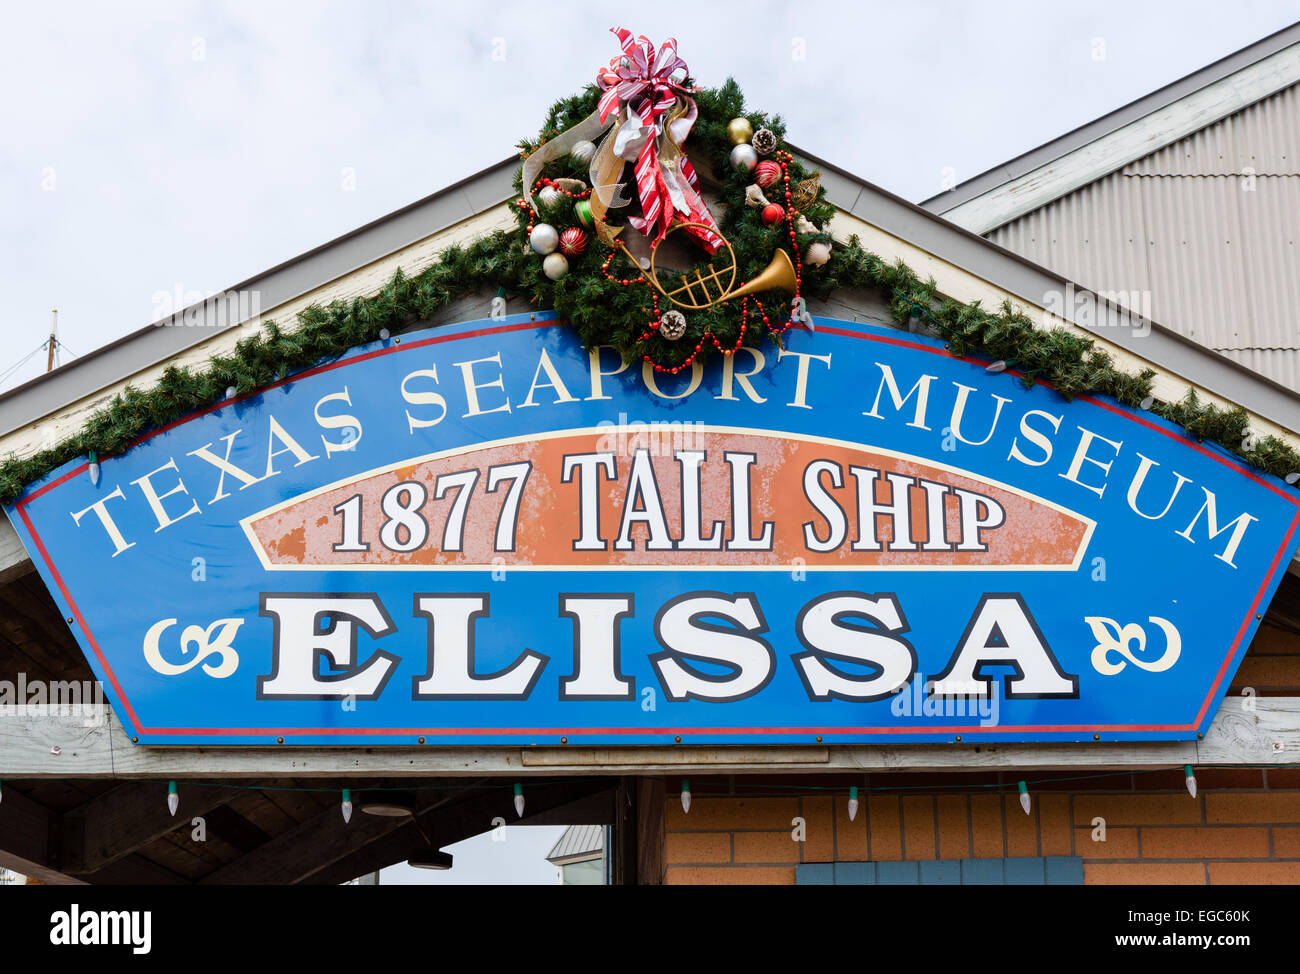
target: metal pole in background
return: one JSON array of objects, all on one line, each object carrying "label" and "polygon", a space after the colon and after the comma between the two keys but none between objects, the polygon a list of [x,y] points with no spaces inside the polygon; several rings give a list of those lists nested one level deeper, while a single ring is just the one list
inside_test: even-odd
[{"label": "metal pole in background", "polygon": [[52,315],[51,330],[47,344],[48,348],[47,363],[47,373],[51,371],[55,365],[55,354],[57,343],[57,309],[52,309]]}]

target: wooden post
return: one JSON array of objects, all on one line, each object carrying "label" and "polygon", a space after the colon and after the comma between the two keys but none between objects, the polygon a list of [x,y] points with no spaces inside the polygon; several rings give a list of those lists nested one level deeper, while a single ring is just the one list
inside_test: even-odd
[{"label": "wooden post", "polygon": [[666,791],[664,778],[637,778],[637,806],[636,810],[637,852],[636,882],[643,885],[662,885],[665,877],[665,813]]},{"label": "wooden post", "polygon": [[52,309],[52,317],[51,330],[47,344],[48,348],[47,359],[47,373],[53,370],[54,364],[55,350],[57,342],[57,309]]},{"label": "wooden post", "polygon": [[608,847],[605,851],[609,885],[635,885],[637,881],[637,839],[636,806],[637,779],[629,776],[621,776],[614,794],[613,819],[608,833]]}]

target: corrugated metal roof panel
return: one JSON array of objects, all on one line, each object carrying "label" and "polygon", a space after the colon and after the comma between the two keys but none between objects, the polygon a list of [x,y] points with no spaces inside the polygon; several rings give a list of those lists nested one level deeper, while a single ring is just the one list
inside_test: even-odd
[{"label": "corrugated metal roof panel", "polygon": [[1153,294],[1151,303],[1156,320],[1174,322],[1172,328],[1212,348],[1266,346],[1252,333],[1260,323],[1251,321],[1242,229],[1241,192],[1232,180],[1120,177],[1139,185],[1147,240],[1147,260]]},{"label": "corrugated metal roof panel", "polygon": [[1127,175],[1178,175],[1229,176],[1242,174],[1248,167],[1261,175],[1300,175],[1300,83],[1283,90],[1124,167],[1121,171]]},{"label": "corrugated metal roof panel", "polygon": [[555,862],[577,856],[603,852],[605,827],[600,825],[580,825],[578,826],[569,826],[546,857],[549,862]]},{"label": "corrugated metal roof panel", "polygon": [[1223,349],[1222,354],[1255,371],[1293,389],[1300,389],[1300,350],[1290,349]]},{"label": "corrugated metal roof panel", "polygon": [[[1147,175],[1113,173],[987,234],[994,241],[1098,292],[1114,292],[1113,299],[1215,350],[1257,351],[1232,357],[1295,389],[1291,355],[1268,355],[1267,350],[1300,350],[1300,175],[1265,175],[1263,164],[1294,169],[1300,160],[1300,86],[1294,86],[1134,165]],[[1221,156],[1225,170],[1238,163],[1237,147],[1261,172],[1254,177],[1159,174],[1181,168],[1210,171]]]},{"label": "corrugated metal roof panel", "polygon": [[[1147,237],[1143,221],[1142,186],[1115,173],[1028,214],[988,234],[989,239],[1087,287],[1118,292],[1112,297],[1117,303],[1161,320],[1152,308],[1141,308],[1141,296],[1150,290]],[[1139,301],[1132,300],[1133,291],[1138,293]]]}]

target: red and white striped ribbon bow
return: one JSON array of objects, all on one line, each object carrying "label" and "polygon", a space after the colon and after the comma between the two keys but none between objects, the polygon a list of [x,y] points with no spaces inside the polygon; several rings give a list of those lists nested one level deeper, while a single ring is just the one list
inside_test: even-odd
[{"label": "red and white striped ribbon bow", "polygon": [[[643,35],[635,37],[626,28],[614,28],[610,30],[618,37],[623,53],[598,72],[597,83],[603,92],[597,107],[602,124],[623,105],[636,115],[650,134],[639,151],[634,169],[643,216],[629,218],[629,223],[655,243],[663,238],[673,222],[674,204],[660,162],[655,127],[658,119],[673,106],[679,94],[689,106],[687,113],[675,121],[667,136],[679,146],[684,142],[697,115],[697,108],[688,94],[696,90],[671,77],[678,69],[688,73],[687,63],[677,54],[677,41],[668,38],[656,53],[653,43]],[[691,191],[683,193],[688,209],[687,220],[716,228],[716,223],[698,195],[699,180],[684,152],[680,158],[680,171]],[[711,253],[722,244],[721,237],[709,230],[691,231]]]}]

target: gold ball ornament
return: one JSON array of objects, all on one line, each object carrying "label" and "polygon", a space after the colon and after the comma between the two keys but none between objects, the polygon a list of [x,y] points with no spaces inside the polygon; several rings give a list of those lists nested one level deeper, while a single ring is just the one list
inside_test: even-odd
[{"label": "gold ball ornament", "polygon": [[732,145],[748,144],[753,136],[754,130],[748,119],[741,117],[732,119],[727,125],[726,130],[727,138]]},{"label": "gold ball ornament", "polygon": [[675,341],[683,337],[686,331],[687,322],[684,314],[674,309],[670,309],[662,313],[659,324],[659,332],[666,339]]}]

